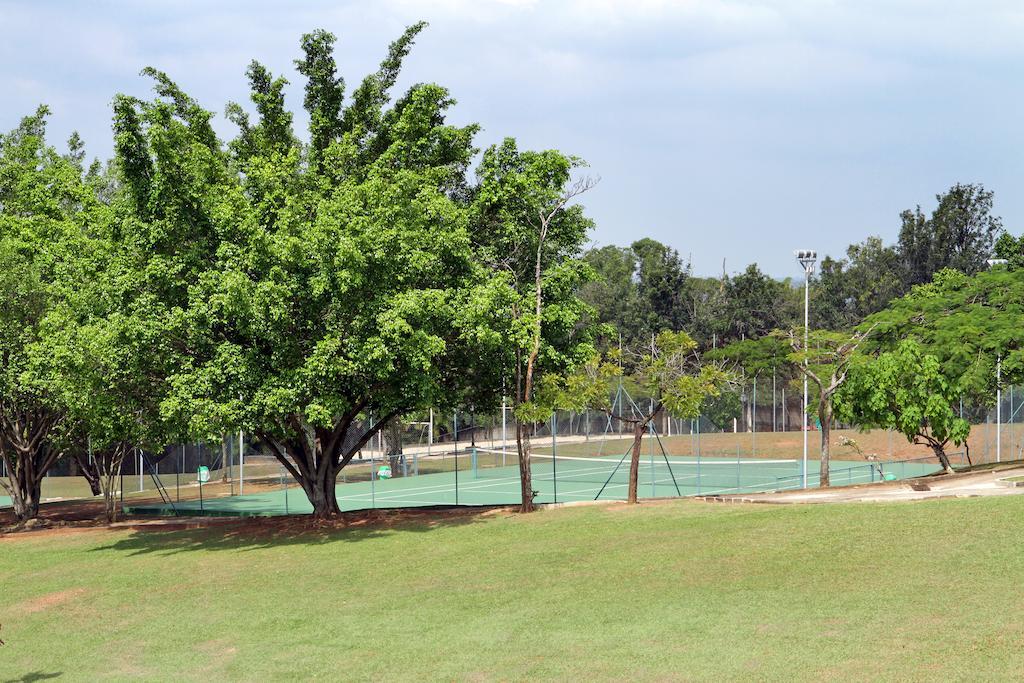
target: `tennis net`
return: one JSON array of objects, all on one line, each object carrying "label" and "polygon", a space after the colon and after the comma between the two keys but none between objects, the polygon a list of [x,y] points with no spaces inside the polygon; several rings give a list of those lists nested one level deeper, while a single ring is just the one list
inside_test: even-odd
[{"label": "tennis net", "polygon": [[[731,490],[751,490],[774,486],[778,481],[791,478],[800,464],[794,459],[761,459],[687,458],[657,454],[643,454],[639,461],[638,482],[652,495],[689,495],[714,489]],[[607,487],[612,493],[619,493],[629,484],[630,455],[580,457],[533,453],[531,457],[531,474],[536,481],[555,480],[560,484],[590,484]],[[476,479],[497,479],[519,477],[516,452],[476,449],[471,454],[470,468]]]}]

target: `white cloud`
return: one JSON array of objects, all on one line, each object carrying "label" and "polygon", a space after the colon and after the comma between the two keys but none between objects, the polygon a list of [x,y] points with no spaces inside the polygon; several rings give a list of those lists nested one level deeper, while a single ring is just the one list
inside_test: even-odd
[{"label": "white cloud", "polygon": [[[1024,50],[1024,2],[1005,0],[384,0],[378,2],[237,0],[136,3],[0,2],[0,130],[8,129],[42,100],[52,105],[54,140],[79,127],[95,154],[111,152],[109,99],[119,90],[143,95],[150,85],[137,74],[146,64],[163,68],[208,108],[220,113],[227,100],[246,100],[245,65],[254,57],[290,79],[289,102],[301,126],[301,79],[292,67],[301,33],[321,26],[338,34],[338,61],[350,85],[378,63],[389,43],[411,22],[425,18],[432,26],[419,38],[398,87],[431,80],[449,87],[460,102],[452,118],[483,124],[482,144],[510,133],[530,146],[555,146],[586,157],[605,181],[589,198],[603,241],[623,241],[647,231],[694,255],[698,272],[713,271],[728,243],[731,264],[757,260],[775,272],[788,266],[788,250],[776,259],[778,236],[797,228],[817,235],[819,250],[839,252],[854,238],[895,228],[893,207],[913,206],[957,179],[986,181],[998,189],[1018,185],[1024,157],[1016,113],[1024,109],[1024,89],[1017,87]],[[1009,192],[996,197],[1008,225],[1024,222],[1024,198]],[[227,136],[231,127],[218,117],[218,128]],[[822,216],[829,216],[827,229],[816,231]]]}]

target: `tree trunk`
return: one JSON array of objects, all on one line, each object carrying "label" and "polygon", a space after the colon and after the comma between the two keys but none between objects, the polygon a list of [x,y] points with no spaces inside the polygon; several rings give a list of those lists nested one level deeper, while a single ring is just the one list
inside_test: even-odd
[{"label": "tree trunk", "polygon": [[23,522],[37,517],[39,512],[39,506],[41,494],[41,482],[37,481],[34,484],[30,484],[17,490],[11,491],[12,506],[16,519]]},{"label": "tree trunk", "polygon": [[95,454],[95,460],[102,482],[105,507],[105,513],[108,524],[117,521],[117,507],[116,484],[120,476],[124,458],[131,450],[129,445],[122,443],[102,453]]},{"label": "tree trunk", "polygon": [[830,433],[832,413],[830,400],[824,397],[820,402],[818,414],[820,425],[821,448],[820,463],[820,472],[819,487],[830,487]]},{"label": "tree trunk", "polygon": [[17,521],[25,521],[38,517],[41,495],[41,482],[46,472],[54,463],[56,456],[47,446],[42,446],[32,451],[24,451],[13,459],[5,456],[4,460],[7,470],[7,480],[2,488],[6,490],[12,501],[12,507]]},{"label": "tree trunk", "polygon": [[943,468],[944,472],[948,474],[953,474],[954,472],[950,461],[944,450],[945,444],[931,444],[932,449]]},{"label": "tree trunk", "polygon": [[336,481],[337,471],[325,466],[307,485],[302,485],[313,507],[313,514],[316,519],[326,519],[341,513],[336,496]]},{"label": "tree trunk", "polygon": [[395,410],[381,416],[377,423],[362,425],[355,419],[367,407],[366,402],[354,407],[329,428],[322,428],[311,425],[298,415],[293,415],[288,418],[286,426],[287,436],[283,439],[267,432],[256,432],[260,440],[302,488],[313,508],[314,518],[325,519],[341,513],[336,494],[337,475],[387,423],[406,411]]},{"label": "tree trunk", "polygon": [[[336,481],[338,470],[332,464],[334,458],[330,455],[326,455],[321,452],[317,454],[317,462],[321,464],[317,469],[311,482],[311,490],[306,490],[314,509],[314,517],[318,519],[325,519],[341,513],[337,500],[336,493]],[[371,471],[371,477],[375,475]]]},{"label": "tree trunk", "polygon": [[521,512],[527,513],[534,510],[534,498],[536,494],[532,487],[532,477],[530,457],[531,446],[528,426],[517,418],[515,422],[517,448],[519,459],[519,467],[521,487]]},{"label": "tree trunk", "polygon": [[117,515],[117,499],[115,487],[118,476],[118,472],[112,471],[106,473],[100,478],[101,486],[101,490],[104,500],[104,509],[105,517],[108,523],[112,523],[116,521]]},{"label": "tree trunk", "polygon": [[634,430],[629,477],[627,503],[634,504],[638,502],[638,479],[642,437],[645,429],[645,424],[641,422],[634,423]]},{"label": "tree trunk", "polygon": [[99,496],[102,492],[102,488],[100,482],[100,474],[95,461],[90,462],[86,453],[76,450],[73,455],[74,461],[78,466],[79,473],[88,482],[92,496]]},{"label": "tree trunk", "polygon": [[389,465],[392,471],[392,476],[396,476],[401,463],[403,450],[402,437],[402,424],[400,419],[396,418],[389,421],[387,425],[383,428],[384,444],[384,450],[387,457]]}]

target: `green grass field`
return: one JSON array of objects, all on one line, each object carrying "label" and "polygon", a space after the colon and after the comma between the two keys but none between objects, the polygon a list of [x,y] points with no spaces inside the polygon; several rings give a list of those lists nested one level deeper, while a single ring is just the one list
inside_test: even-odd
[{"label": "green grass field", "polygon": [[501,680],[532,679],[625,680],[1017,680],[1024,637],[1024,607],[1019,599],[1024,570],[1019,538],[1024,498],[1013,496],[914,503],[811,506],[716,505],[689,501],[552,509],[525,516],[504,513],[420,518],[394,524],[295,534],[266,519],[259,527],[224,527],[187,531],[61,530],[0,538],[0,638],[0,680],[127,680],[308,680]]}]

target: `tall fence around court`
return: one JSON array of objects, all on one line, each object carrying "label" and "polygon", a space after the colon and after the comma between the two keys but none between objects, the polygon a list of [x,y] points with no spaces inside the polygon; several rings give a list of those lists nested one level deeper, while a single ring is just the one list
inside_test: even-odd
[{"label": "tall fence around court", "polygon": [[[375,436],[338,476],[339,496],[346,509],[432,505],[516,504],[521,498],[512,409],[507,408],[486,415],[467,411],[424,411]],[[660,415],[643,441],[639,496],[646,497],[780,490],[802,486],[802,436],[799,423],[800,397],[782,391],[768,392],[760,387],[745,389],[740,416],[717,423],[706,415],[690,420]],[[204,511],[211,500],[268,495],[262,504],[273,510],[303,511],[309,504],[285,467],[247,434],[232,434],[218,441],[171,445],[161,454],[134,452],[124,461],[117,495],[128,502],[169,498],[174,504],[202,501]],[[537,503],[624,498],[630,439],[627,426],[597,410],[555,412],[551,419],[528,426],[535,457],[532,470]],[[872,482],[889,473],[899,479],[923,475],[939,467],[930,449],[909,443],[900,434],[883,430],[860,432],[836,424],[832,434],[832,485]],[[954,455],[954,465],[980,464],[1024,458],[1024,392],[1016,387],[1004,391],[999,407],[957,407],[973,425],[968,443]],[[63,461],[43,479],[43,500],[90,497],[91,493],[72,461]],[[816,486],[821,432],[811,423],[808,429],[808,485]],[[619,411],[642,410],[649,399],[641,397],[616,404]],[[842,445],[845,440],[857,441],[857,449]]]}]

